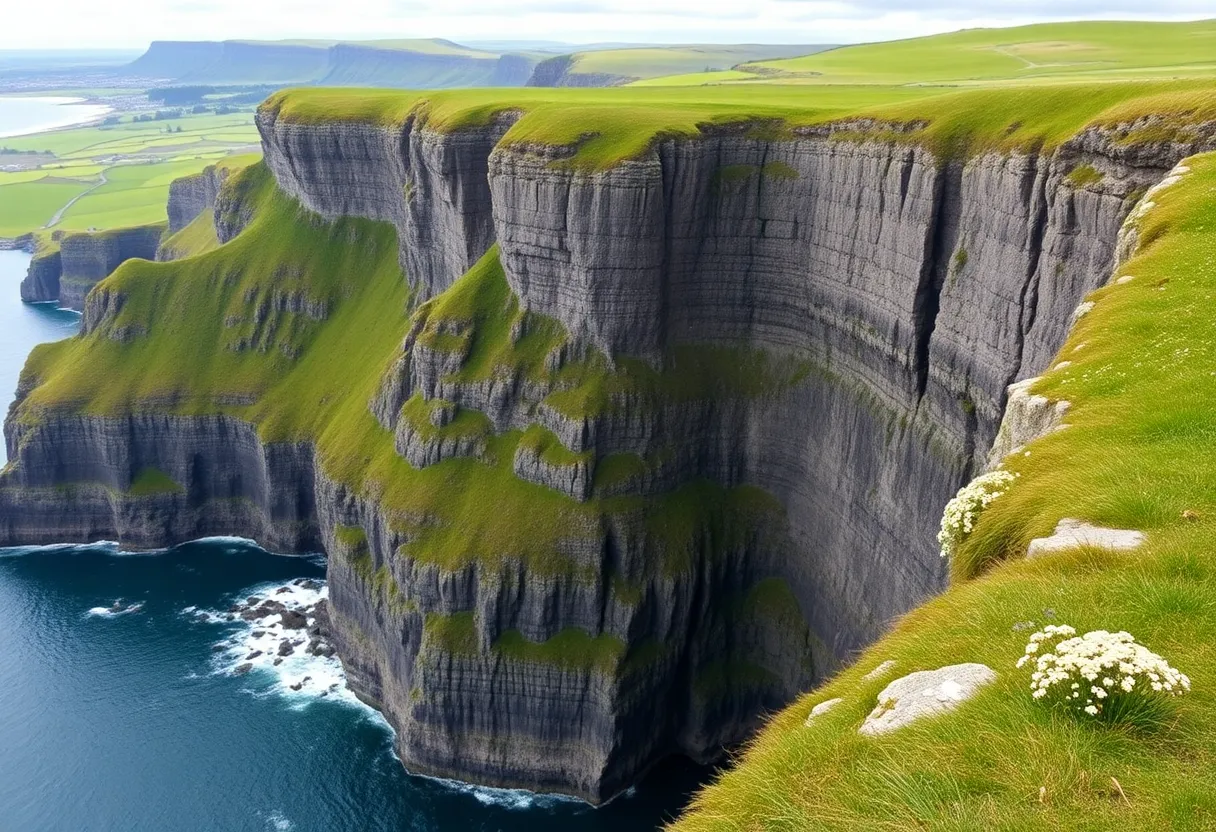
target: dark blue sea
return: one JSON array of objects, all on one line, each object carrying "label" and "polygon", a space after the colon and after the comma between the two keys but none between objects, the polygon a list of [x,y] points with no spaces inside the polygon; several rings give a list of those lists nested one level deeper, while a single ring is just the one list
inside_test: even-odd
[{"label": "dark blue sea", "polygon": [[[394,756],[391,730],[380,716],[348,694],[338,661],[297,654],[277,668],[264,661],[245,674],[235,672],[250,648],[252,626],[219,614],[251,594],[325,595],[323,558],[273,555],[244,540],[216,539],[146,554],[128,554],[109,544],[0,550],[0,830],[19,832],[243,832],[319,832],[393,830],[576,832],[654,829],[677,812],[707,772],[688,763],[665,764],[632,791],[599,810],[566,798],[485,789],[409,775]],[[27,256],[0,251],[0,407],[7,410],[21,365],[33,344],[72,335],[79,322],[73,313],[19,303],[17,289]],[[319,580],[307,590],[294,583],[301,579]]]}]

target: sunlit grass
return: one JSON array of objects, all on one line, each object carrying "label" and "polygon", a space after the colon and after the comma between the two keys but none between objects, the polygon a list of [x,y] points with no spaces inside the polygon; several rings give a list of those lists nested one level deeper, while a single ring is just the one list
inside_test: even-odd
[{"label": "sunlit grass", "polygon": [[[922,829],[1212,829],[1216,818],[1216,623],[1216,387],[1216,154],[1192,159],[1193,174],[1157,197],[1158,206],[1141,221],[1141,234],[1154,240],[1119,272],[1136,278],[1094,292],[1095,308],[1077,325],[1060,355],[1072,365],[1049,373],[1034,391],[1072,402],[1065,429],[1036,442],[1008,464],[1021,475],[1009,492],[991,504],[958,555],[952,589],[909,614],[847,670],[775,717],[735,767],[699,796],[678,830]],[[1032,624],[1069,623],[1080,630],[1126,630],[1192,678],[1194,691],[1129,726],[1089,722],[1040,706],[1029,695],[1029,670],[1014,670]],[[855,732],[882,687],[896,675],[964,661],[984,661],[999,672],[999,680],[949,717],[928,720],[874,740]],[[1027,561],[1023,556],[1030,538],[1049,534],[1063,516],[1148,532],[1148,543],[1130,554],[1084,549]],[[845,702],[804,729],[801,723],[814,704],[839,695]],[[866,681],[861,676],[886,658],[898,664],[884,679]]]}]

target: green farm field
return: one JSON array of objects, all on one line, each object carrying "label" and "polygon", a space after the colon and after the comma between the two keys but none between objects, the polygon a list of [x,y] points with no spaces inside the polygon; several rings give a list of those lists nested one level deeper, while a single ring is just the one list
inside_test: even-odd
[{"label": "green farm field", "polygon": [[0,166],[20,168],[0,171],[0,237],[14,237],[38,231],[105,229],[163,221],[169,184],[175,178],[196,173],[216,161],[234,153],[247,153],[257,149],[258,137],[250,111],[225,115],[203,115],[136,123],[126,116],[118,125],[75,128],[1,140]]},{"label": "green farm field", "polygon": [[646,84],[760,83],[913,85],[918,84],[974,85],[1036,83],[1065,80],[1107,81],[1152,78],[1191,78],[1216,76],[1216,19],[1186,23],[1090,22],[1040,24],[1008,29],[974,29],[936,36],[839,48],[798,58],[747,63],[727,72],[693,74],[639,82]]}]

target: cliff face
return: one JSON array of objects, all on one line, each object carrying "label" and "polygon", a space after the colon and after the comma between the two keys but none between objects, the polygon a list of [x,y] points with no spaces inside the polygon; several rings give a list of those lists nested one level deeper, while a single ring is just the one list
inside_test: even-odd
[{"label": "cliff face", "polygon": [[280,122],[272,112],[260,111],[256,120],[267,151],[266,160],[281,189],[323,217],[356,216],[393,223],[401,240],[401,266],[426,298],[436,295],[449,287],[491,246],[495,235],[487,176],[489,155],[514,121],[506,116],[489,127],[443,135],[409,123],[403,128],[383,128],[366,125],[328,125],[306,126]]},{"label": "cliff face", "polygon": [[214,210],[216,200],[227,175],[227,170],[219,166],[212,165],[197,174],[177,179],[170,184],[169,196],[167,205],[168,225],[168,235],[175,234],[183,229],[202,213]]},{"label": "cliff face", "polygon": [[637,79],[630,76],[605,73],[583,73],[574,71],[576,64],[576,55],[562,55],[542,61],[535,66],[527,80],[526,86],[535,87],[601,87],[618,86]]},{"label": "cliff face", "polygon": [[56,301],[64,307],[83,311],[85,299],[92,287],[109,275],[123,263],[134,258],[155,259],[160,241],[165,231],[163,223],[108,231],[67,234],[60,241],[59,250],[33,258],[21,287],[22,300],[28,302]]},{"label": "cliff face", "polygon": [[59,286],[62,273],[62,262],[61,253],[58,247],[41,253],[35,252],[27,269],[27,273],[20,286],[20,296],[23,302],[38,302],[57,301],[59,297]]},{"label": "cliff face", "polygon": [[[21,403],[40,380],[31,374],[5,427],[11,465],[0,480],[0,540],[20,543],[108,537],[151,547],[210,533],[245,534],[282,549],[325,547],[335,638],[353,690],[382,710],[397,730],[399,756],[411,770],[488,783],[569,792],[597,802],[615,794],[666,753],[708,758],[747,735],[764,709],[780,706],[945,582],[934,536],[943,504],[985,461],[1012,381],[1039,372],[1060,344],[1078,300],[1109,277],[1117,228],[1139,193],[1195,147],[1169,144],[1129,151],[1111,132],[1088,131],[1050,153],[941,159],[910,141],[866,139],[865,126],[808,129],[780,141],[729,131],[658,143],[646,156],[593,174],[560,163],[570,151],[503,145],[511,120],[445,135],[419,125],[289,124],[265,109],[257,120],[277,187],[323,218],[361,217],[393,224],[414,298],[410,330],[368,407],[421,490],[442,479],[462,492],[497,476],[475,519],[391,507],[385,484],[358,489],[301,443],[263,443],[251,422],[226,416],[141,415],[103,418],[66,412],[28,412]],[[509,497],[533,515],[574,518],[521,552],[493,533],[535,520],[506,510]],[[84,330],[122,341],[140,334],[114,326],[125,298],[118,291],[90,301]],[[237,201],[215,208],[222,239],[233,239],[248,218]],[[160,491],[146,494],[147,470],[159,471]],[[434,540],[454,534],[457,557]]]}]

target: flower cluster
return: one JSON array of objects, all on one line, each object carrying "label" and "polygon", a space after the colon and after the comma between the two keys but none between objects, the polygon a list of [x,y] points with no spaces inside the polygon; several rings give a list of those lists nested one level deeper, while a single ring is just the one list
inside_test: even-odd
[{"label": "flower cluster", "polygon": [[1078,637],[1074,628],[1066,625],[1050,625],[1032,635],[1023,655],[1016,664],[1020,668],[1033,661],[1035,669],[1031,677],[1031,689],[1034,699],[1054,701],[1094,717],[1109,711],[1114,704],[1165,696],[1178,696],[1190,689],[1189,677],[1170,666],[1162,657],[1139,644],[1126,632],[1092,631]]},{"label": "flower cluster", "polygon": [[1015,475],[1006,471],[998,470],[981,475],[962,488],[945,507],[937,539],[940,546],[942,557],[950,557],[961,543],[972,530],[982,510],[1005,492],[1015,479]]}]

